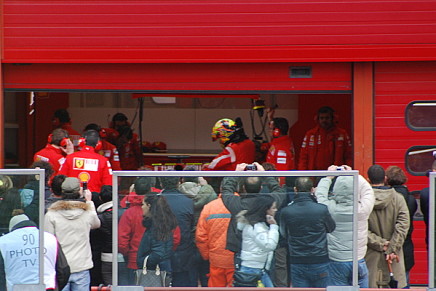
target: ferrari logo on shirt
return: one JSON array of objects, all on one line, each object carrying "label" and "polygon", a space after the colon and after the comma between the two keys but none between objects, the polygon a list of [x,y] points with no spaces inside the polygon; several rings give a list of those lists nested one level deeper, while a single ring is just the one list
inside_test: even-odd
[{"label": "ferrari logo on shirt", "polygon": [[74,160],[74,169],[83,169],[84,165],[84,159],[80,159],[76,158]]},{"label": "ferrari logo on shirt", "polygon": [[74,158],[73,165],[73,169],[76,170],[94,171],[98,171],[98,159],[94,159],[78,158]]}]

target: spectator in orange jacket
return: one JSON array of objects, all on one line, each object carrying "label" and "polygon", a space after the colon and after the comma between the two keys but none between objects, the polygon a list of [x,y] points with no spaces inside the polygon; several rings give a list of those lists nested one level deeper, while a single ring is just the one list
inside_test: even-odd
[{"label": "spectator in orange jacket", "polygon": [[210,264],[210,271],[208,283],[208,287],[229,287],[232,285],[234,269],[234,253],[226,249],[227,235],[227,230],[231,219],[231,215],[227,208],[225,207],[220,195],[218,199],[212,201],[204,206],[199,218],[196,231],[196,245],[203,259],[208,260]]},{"label": "spectator in orange jacket", "polygon": [[305,136],[301,147],[298,166],[298,170],[322,170],[327,168],[331,165],[352,165],[352,150],[350,137],[345,130],[336,126],[336,122],[334,116],[334,111],[331,107],[325,106],[319,109],[317,116],[318,125],[314,128],[308,131]]}]

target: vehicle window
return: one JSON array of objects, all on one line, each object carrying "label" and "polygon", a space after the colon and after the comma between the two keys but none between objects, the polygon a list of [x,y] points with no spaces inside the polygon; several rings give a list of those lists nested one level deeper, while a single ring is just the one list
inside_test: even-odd
[{"label": "vehicle window", "polygon": [[416,131],[431,131],[436,130],[436,120],[434,117],[436,114],[436,101],[416,101],[409,103],[406,109],[406,123],[409,128]]},{"label": "vehicle window", "polygon": [[409,173],[413,175],[425,175],[427,171],[431,169],[432,164],[435,160],[434,155],[436,155],[436,145],[432,145],[430,146],[416,146],[409,148],[406,154],[406,167]]}]

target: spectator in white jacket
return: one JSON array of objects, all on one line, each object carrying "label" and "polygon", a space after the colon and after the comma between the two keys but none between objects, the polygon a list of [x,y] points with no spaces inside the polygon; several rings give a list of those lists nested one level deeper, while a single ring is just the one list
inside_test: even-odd
[{"label": "spectator in white jacket", "polygon": [[[332,176],[321,179],[316,190],[316,195],[319,203],[327,205],[330,213],[336,223],[336,229],[332,232],[328,234],[328,245],[330,262],[330,274],[328,286],[352,286],[352,261],[353,247],[352,243],[353,237],[353,203],[354,197],[352,176],[341,176],[336,179],[333,188],[333,193],[328,193],[334,178]],[[374,205],[375,199],[371,185],[359,174],[357,191],[358,197],[358,283],[361,288],[368,288],[369,283],[368,273],[368,269],[364,258],[367,250],[368,230],[368,219]],[[333,165],[328,168],[329,171],[337,171],[338,167]],[[345,171],[352,170],[350,166],[343,166]]]},{"label": "spectator in white jacket", "polygon": [[241,262],[240,271],[248,273],[252,273],[261,275],[261,282],[266,287],[274,287],[274,286],[267,272],[269,270],[274,252],[278,244],[279,236],[278,226],[274,218],[277,208],[275,200],[271,195],[260,195],[256,200],[254,207],[245,212],[244,210],[238,217],[238,229],[242,230],[242,239]]}]

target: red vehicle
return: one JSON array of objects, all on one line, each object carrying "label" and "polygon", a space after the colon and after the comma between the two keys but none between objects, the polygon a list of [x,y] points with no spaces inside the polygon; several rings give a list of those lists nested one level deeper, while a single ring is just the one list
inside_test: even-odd
[{"label": "red vehicle", "polygon": [[[374,163],[399,166],[408,172],[410,190],[417,191],[428,185],[425,173],[433,161],[436,97],[436,0],[409,1],[399,0],[338,1],[246,0],[135,1],[115,0],[99,1],[3,0],[1,12],[2,26],[0,43],[1,63],[0,126],[6,130],[0,136],[0,144],[6,148],[0,155],[0,164],[27,167],[35,151],[43,146],[50,129],[50,112],[57,108],[68,107],[71,92],[124,92],[154,94],[191,94],[203,97],[219,94],[232,96],[253,94],[285,95],[293,98],[298,117],[292,128],[294,143],[299,144],[318,107],[327,103],[336,109],[342,124],[351,134],[354,146],[354,168],[363,172]],[[411,284],[427,284],[426,255],[422,221],[415,221],[415,239],[417,262],[411,274]],[[17,118],[9,117],[13,111]]]}]

